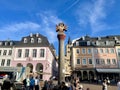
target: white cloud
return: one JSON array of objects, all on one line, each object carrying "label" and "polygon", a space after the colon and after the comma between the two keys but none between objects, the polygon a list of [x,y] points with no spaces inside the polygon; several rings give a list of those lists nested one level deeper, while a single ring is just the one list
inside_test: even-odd
[{"label": "white cloud", "polygon": [[63,21],[56,16],[56,15],[49,11],[48,12],[44,11],[46,12],[43,12],[36,15],[40,15],[39,16],[41,19],[41,27],[42,25],[41,29],[45,31],[43,32],[47,35],[45,36],[48,36],[48,40],[52,43],[56,42],[57,40],[56,26],[58,23],[63,22]]},{"label": "white cloud", "polygon": [[39,31],[42,35],[47,36],[47,37],[50,42],[50,43],[54,43],[59,40],[57,40],[56,24],[60,23],[61,22],[63,21],[56,16],[56,15],[51,12],[45,12],[47,11],[40,13],[36,14],[39,16],[39,20],[40,20],[39,24],[35,22],[28,21],[24,22],[20,22],[8,24],[5,25],[0,28],[0,32],[3,33],[5,34],[3,35],[9,35],[9,37],[13,36],[14,35],[18,35],[20,38],[22,34],[22,36],[23,36],[27,34],[34,33],[38,33]]},{"label": "white cloud", "polygon": [[111,0],[105,0],[107,1],[103,0],[92,0],[92,2],[86,2],[80,6],[79,7],[77,11],[78,18],[80,27],[86,28],[86,27],[90,26],[91,30],[92,30],[92,34],[94,34],[103,30],[108,29],[111,27],[106,24],[108,23],[104,21],[107,17],[107,11],[108,13],[107,4],[113,5],[111,4],[113,4],[113,0],[111,3]]},{"label": "white cloud", "polygon": [[14,23],[6,25],[4,25],[4,26],[0,28],[0,32],[7,32],[5,33],[10,32],[18,32],[22,30],[38,30],[40,27],[40,25],[36,23],[32,22],[21,22],[19,23]]}]

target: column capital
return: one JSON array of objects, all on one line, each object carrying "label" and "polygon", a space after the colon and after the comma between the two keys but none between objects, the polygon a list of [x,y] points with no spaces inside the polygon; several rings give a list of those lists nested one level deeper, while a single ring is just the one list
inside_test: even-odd
[{"label": "column capital", "polygon": [[58,40],[64,40],[66,36],[65,34],[58,34],[57,36]]}]

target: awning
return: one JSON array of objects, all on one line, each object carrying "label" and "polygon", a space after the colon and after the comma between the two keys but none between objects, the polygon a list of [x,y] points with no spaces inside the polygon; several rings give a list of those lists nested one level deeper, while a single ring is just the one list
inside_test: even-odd
[{"label": "awning", "polygon": [[97,72],[106,73],[120,73],[120,69],[97,69],[96,68]]}]

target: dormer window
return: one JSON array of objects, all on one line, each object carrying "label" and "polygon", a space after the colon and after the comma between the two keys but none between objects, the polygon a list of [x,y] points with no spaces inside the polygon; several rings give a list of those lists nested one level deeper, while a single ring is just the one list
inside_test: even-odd
[{"label": "dormer window", "polygon": [[5,46],[7,46],[8,42],[5,42]]},{"label": "dormer window", "polygon": [[113,38],[117,41],[119,39],[116,37]]},{"label": "dormer window", "polygon": [[39,35],[39,33],[36,33],[36,37],[40,36]]},{"label": "dormer window", "polygon": [[27,38],[24,38],[24,43],[27,43]]},{"label": "dormer window", "polygon": [[76,42],[76,46],[79,46],[79,42],[77,40]]},{"label": "dormer window", "polygon": [[101,40],[101,37],[98,37],[98,40]]},{"label": "dormer window", "polygon": [[14,45],[13,44],[13,42],[10,42],[10,46]]},{"label": "dormer window", "polygon": [[106,41],[106,45],[109,45],[109,41]]},{"label": "dormer window", "polygon": [[96,45],[99,45],[99,41],[96,41]]},{"label": "dormer window", "polygon": [[83,35],[82,40],[85,40],[85,37]]},{"label": "dormer window", "polygon": [[34,38],[31,38],[31,43],[34,43]]},{"label": "dormer window", "polygon": [[38,38],[38,43],[41,43],[42,42],[41,38]]},{"label": "dormer window", "polygon": [[1,45],[4,43],[0,42],[0,46]]},{"label": "dormer window", "polygon": [[30,33],[30,37],[33,37],[33,35],[34,34]]}]

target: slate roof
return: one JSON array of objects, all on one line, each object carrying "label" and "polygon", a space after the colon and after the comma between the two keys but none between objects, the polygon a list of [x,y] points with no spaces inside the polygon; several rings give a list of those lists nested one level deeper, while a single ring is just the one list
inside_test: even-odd
[{"label": "slate roof", "polygon": [[[46,47],[50,46],[50,44],[47,38],[47,37],[44,36],[40,34],[39,33],[37,37],[37,34],[33,34],[25,37],[22,37],[21,41],[14,46],[19,47],[37,47],[35,46],[40,47]],[[31,43],[31,38],[35,39],[34,40],[34,43]],[[38,38],[42,39],[41,40],[41,43],[38,43]],[[24,40],[26,37],[27,43],[24,43]]]},{"label": "slate roof", "polygon": [[5,48],[3,47],[7,48],[12,47],[18,43],[19,41],[7,40],[5,41],[0,41],[0,47]]},{"label": "slate roof", "polygon": [[[111,42],[115,42],[109,45],[107,45],[108,46],[115,46],[113,45],[117,44],[118,40],[120,42],[120,35],[112,35],[100,37],[91,37],[87,35],[85,36],[81,37],[75,40],[73,40],[73,46],[76,46],[76,42],[79,42],[79,45],[78,46],[106,46],[106,44],[108,42],[106,41],[110,42],[113,41]],[[99,43],[99,45],[96,44]],[[88,44],[89,42],[89,45]],[[100,45],[100,43],[101,43],[101,44]],[[119,43],[119,44],[120,44],[120,43]]]}]

